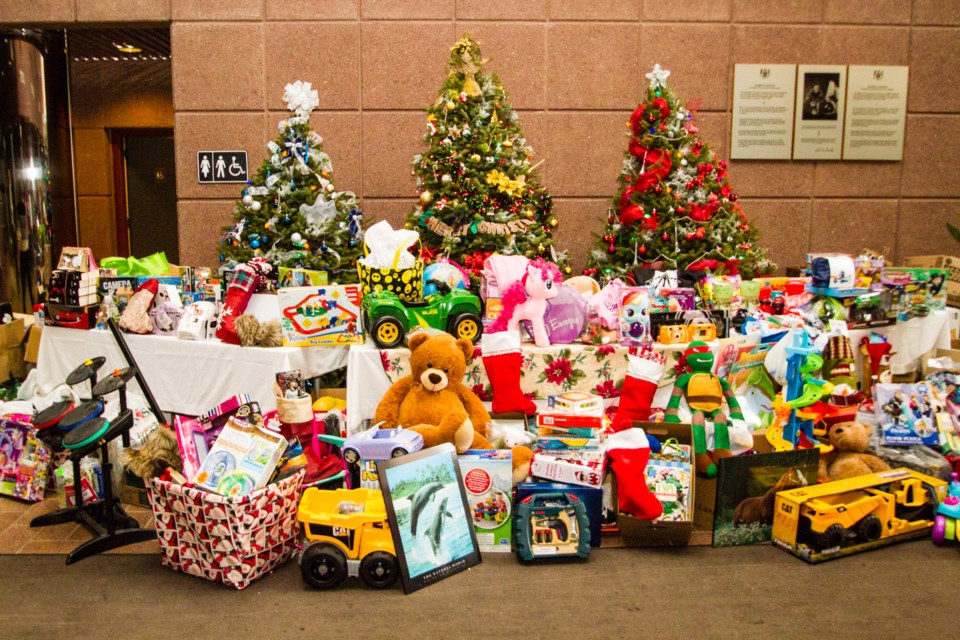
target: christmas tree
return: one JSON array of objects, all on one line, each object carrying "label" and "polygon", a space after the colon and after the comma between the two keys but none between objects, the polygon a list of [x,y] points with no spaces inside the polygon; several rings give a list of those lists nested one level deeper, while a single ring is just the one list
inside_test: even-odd
[{"label": "christmas tree", "polygon": [[436,102],[428,108],[427,131],[423,138],[428,147],[426,153],[413,157],[413,172],[417,179],[419,204],[408,219],[408,226],[419,231],[429,260],[433,255],[445,255],[467,269],[476,285],[485,259],[492,253],[521,254],[531,258],[541,257],[556,262],[569,274],[565,255],[553,249],[552,232],[558,225],[551,197],[538,182],[535,167],[529,163],[534,152],[527,144],[501,82],[495,75],[485,72],[478,43],[466,35],[452,47],[449,73]]},{"label": "christmas tree", "polygon": [[758,244],[756,229],[749,222],[727,180],[727,165],[700,139],[693,115],[667,87],[666,80],[670,73],[657,66],[646,76],[651,82],[645,99],[629,118],[630,140],[618,181],[619,189],[608,212],[604,233],[597,236],[598,246],[589,253],[586,275],[600,274],[606,279],[626,276],[635,265],[643,266],[662,263],[668,268],[737,272],[747,277],[771,272],[775,267]]},{"label": "christmas tree", "polygon": [[220,259],[227,264],[241,263],[260,255],[275,267],[294,267],[327,272],[329,283],[357,283],[356,261],[362,250],[361,214],[353,192],[337,192],[333,183],[331,159],[323,150],[323,139],[309,127],[309,113],[319,105],[317,90],[311,90],[311,84],[298,81],[286,86],[284,99],[294,116],[278,122],[278,136],[266,144],[270,155],[261,165],[236,204],[233,215],[236,225],[224,228]]}]

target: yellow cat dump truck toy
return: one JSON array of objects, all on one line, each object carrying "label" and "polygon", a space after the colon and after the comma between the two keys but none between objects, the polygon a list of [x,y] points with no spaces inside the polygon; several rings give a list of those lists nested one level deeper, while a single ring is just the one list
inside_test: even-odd
[{"label": "yellow cat dump truck toy", "polygon": [[347,576],[360,577],[366,585],[375,588],[386,588],[392,586],[399,576],[399,566],[381,491],[363,488],[328,490],[308,488],[304,493],[298,508],[298,516],[305,539],[300,561],[301,575],[306,583],[316,588],[331,589],[340,585]]},{"label": "yellow cat dump truck toy", "polygon": [[853,553],[904,540],[928,535],[933,525],[933,518],[938,505],[946,496],[947,482],[907,469],[896,469],[813,486],[779,492],[776,497],[775,513],[772,537],[775,544],[810,562],[816,562]]}]

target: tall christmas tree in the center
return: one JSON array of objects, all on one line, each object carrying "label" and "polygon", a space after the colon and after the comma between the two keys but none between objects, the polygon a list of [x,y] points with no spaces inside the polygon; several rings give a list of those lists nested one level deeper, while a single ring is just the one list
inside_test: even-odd
[{"label": "tall christmas tree in the center", "polygon": [[565,254],[554,251],[551,235],[558,223],[550,196],[538,182],[535,169],[530,163],[533,152],[527,144],[501,82],[495,75],[485,72],[478,43],[465,35],[452,47],[449,74],[436,102],[428,108],[427,131],[424,138],[429,150],[413,158],[413,172],[417,178],[419,203],[408,219],[408,226],[419,231],[428,255],[445,255],[468,269],[475,284],[485,259],[494,252],[544,258],[556,262],[569,273]]},{"label": "tall christmas tree in the center", "polygon": [[662,265],[668,268],[737,272],[749,277],[766,274],[775,268],[758,242],[757,231],[750,223],[728,181],[727,166],[700,138],[691,111],[682,104],[667,86],[666,80],[670,73],[657,65],[646,76],[650,82],[645,101],[636,108],[629,121],[630,138],[619,179],[619,188],[608,214],[603,235],[597,235],[597,247],[591,251],[585,273],[609,279],[627,276],[634,266]]}]

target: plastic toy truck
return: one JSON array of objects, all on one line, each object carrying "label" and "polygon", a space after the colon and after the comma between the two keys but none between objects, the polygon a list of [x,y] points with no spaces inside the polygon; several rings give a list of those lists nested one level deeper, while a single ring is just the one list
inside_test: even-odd
[{"label": "plastic toy truck", "polygon": [[946,499],[947,482],[907,469],[895,469],[814,486],[782,491],[777,494],[772,535],[773,543],[810,562],[818,562],[891,543],[927,535],[934,525],[934,514],[940,503]]},{"label": "plastic toy truck", "polygon": [[934,543],[940,545],[946,540],[960,541],[960,530],[957,529],[960,522],[960,481],[957,473],[952,473],[952,479],[948,488],[948,495],[938,507],[934,520],[932,539]]},{"label": "plastic toy truck", "polygon": [[514,523],[514,536],[518,560],[529,561],[545,557],[588,557],[590,549],[590,528],[585,506],[576,496],[566,493],[543,493],[530,495],[518,505]]},{"label": "plastic toy truck", "polygon": [[340,585],[347,576],[358,577],[368,586],[374,588],[387,588],[393,585],[399,576],[399,566],[382,495],[379,491],[364,488],[354,489],[321,490],[309,487],[304,493],[298,508],[298,516],[305,539],[299,562],[302,577],[307,584],[318,589],[333,589]]},{"label": "plastic toy truck", "polygon": [[364,326],[379,349],[390,349],[401,345],[407,332],[416,327],[432,328],[448,332],[458,338],[467,338],[476,344],[482,332],[481,305],[477,296],[463,289],[452,289],[442,281],[430,280],[437,287],[438,293],[428,296],[422,301],[405,301],[390,291],[375,291],[365,295],[361,304]]}]

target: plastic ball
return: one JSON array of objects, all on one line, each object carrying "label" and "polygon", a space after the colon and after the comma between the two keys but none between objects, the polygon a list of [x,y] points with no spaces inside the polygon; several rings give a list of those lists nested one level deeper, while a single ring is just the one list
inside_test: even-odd
[{"label": "plastic ball", "polygon": [[250,205],[251,210],[255,212],[256,212],[260,211],[262,206],[260,202],[258,201],[253,201]]},{"label": "plastic ball", "polygon": [[253,197],[250,195],[244,195],[242,199],[242,201],[245,205],[250,206],[254,201]]},{"label": "plastic ball", "polygon": [[440,260],[426,266],[423,273],[423,291],[425,296],[437,293],[437,286],[430,281],[438,281],[447,285],[451,290],[456,288],[463,289],[469,289],[469,279],[465,272],[457,263],[447,260]]},{"label": "plastic ball", "polygon": [[419,197],[420,201],[423,205],[427,205],[432,202],[433,198],[433,194],[428,190],[424,190]]},{"label": "plastic ball", "polygon": [[558,220],[555,218],[550,218],[548,222],[549,225],[554,228],[558,226]]},{"label": "plastic ball", "polygon": [[475,153],[470,156],[470,160],[475,163],[480,162],[481,158],[481,156],[480,155]]},{"label": "plastic ball", "polygon": [[250,242],[250,244],[251,248],[256,249],[260,247],[260,244],[259,240],[254,240]]},{"label": "plastic ball", "polygon": [[670,237],[668,233],[663,233],[661,237],[663,241],[668,241]]},{"label": "plastic ball", "polygon": [[302,235],[298,232],[294,232],[291,236],[290,238],[292,242],[297,243],[301,242],[302,240]]},{"label": "plastic ball", "polygon": [[444,184],[449,184],[452,180],[452,176],[449,174],[443,174],[441,177],[441,182]]},{"label": "plastic ball", "polygon": [[285,224],[289,224],[290,222],[290,217],[288,216],[284,216],[282,220]]},{"label": "plastic ball", "polygon": [[456,108],[456,103],[452,101],[447,101],[446,105],[445,105],[447,110],[452,110]]},{"label": "plastic ball", "polygon": [[647,253],[647,249],[645,245],[641,245],[638,250],[638,251],[641,255],[645,255]]}]

